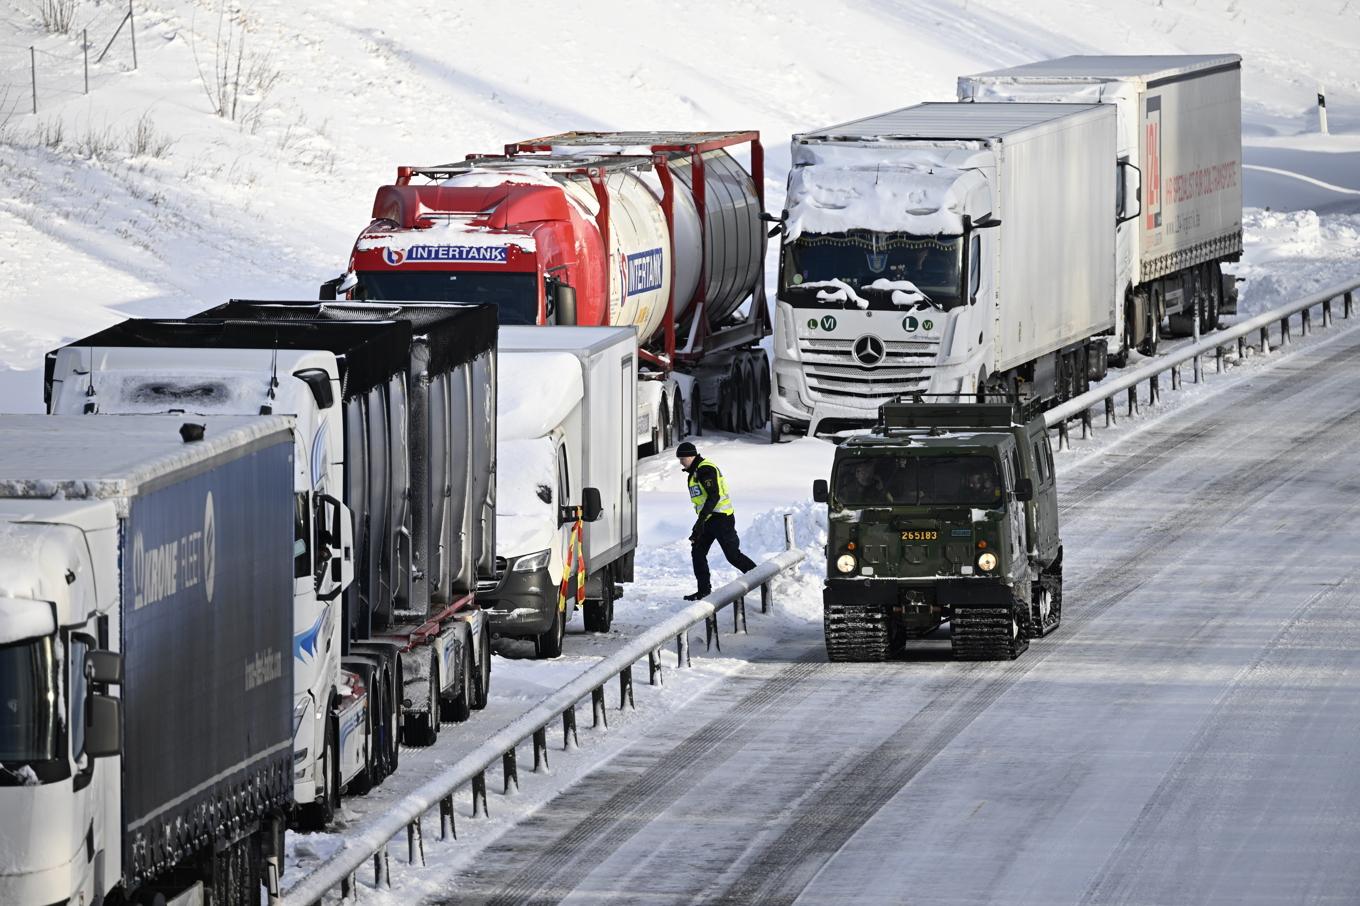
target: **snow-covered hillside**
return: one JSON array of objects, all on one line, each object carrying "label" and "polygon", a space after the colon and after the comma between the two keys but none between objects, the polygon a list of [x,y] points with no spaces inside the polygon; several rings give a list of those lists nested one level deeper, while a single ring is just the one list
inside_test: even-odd
[{"label": "snow-covered hillside", "polygon": [[[30,0],[4,0],[0,7],[0,368],[27,371],[0,382],[5,409],[34,409],[41,353],[59,341],[130,315],[179,314],[230,296],[312,296],[318,281],[340,270],[355,232],[367,221],[373,191],[403,163],[439,163],[526,137],[574,128],[759,128],[768,147],[768,207],[779,209],[790,133],[921,100],[951,98],[957,74],[1073,52],[1240,52],[1244,58],[1246,160],[1286,172],[1247,171],[1248,202],[1288,209],[1292,198],[1331,213],[1284,227],[1289,249],[1270,251],[1274,267],[1299,265],[1304,272],[1353,251],[1358,197],[1286,175],[1297,172],[1334,187],[1360,189],[1360,82],[1350,61],[1360,38],[1360,6],[1342,2],[1286,4],[1230,0],[1105,3],[1041,0],[1023,6],[991,0],[829,0],[813,5],[757,0],[738,5],[710,0],[679,6],[648,0],[457,8],[424,0],[330,4],[276,0],[134,0],[138,66],[134,72],[126,27],[91,71],[89,96],[82,95],[80,29],[88,28],[92,62],[127,8],[110,0],[76,0],[71,34],[48,34]],[[1247,221],[1253,249],[1274,248],[1278,219],[1254,214]],[[1328,86],[1333,137],[1317,136],[1314,98],[1319,82]],[[30,44],[36,48],[39,114],[30,113]],[[236,120],[213,115],[212,99],[236,99]],[[205,89],[223,69],[227,88]],[[1272,297],[1291,288],[1274,278]]]}]

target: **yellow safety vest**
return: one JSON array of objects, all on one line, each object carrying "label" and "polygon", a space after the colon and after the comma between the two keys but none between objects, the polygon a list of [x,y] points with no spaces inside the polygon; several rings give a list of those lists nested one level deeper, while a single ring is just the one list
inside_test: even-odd
[{"label": "yellow safety vest", "polygon": [[708,493],[698,479],[698,472],[701,467],[706,466],[712,467],[717,473],[719,494],[717,502],[712,512],[734,515],[734,509],[729,498],[726,480],[721,471],[715,464],[706,459],[701,459],[696,465],[688,477],[688,486],[691,499],[697,513],[701,512],[708,498]]}]

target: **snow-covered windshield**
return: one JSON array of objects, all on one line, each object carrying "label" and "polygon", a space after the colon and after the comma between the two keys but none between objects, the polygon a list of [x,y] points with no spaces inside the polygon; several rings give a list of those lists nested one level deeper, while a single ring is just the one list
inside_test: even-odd
[{"label": "snow-covered windshield", "polygon": [[58,694],[54,660],[53,638],[49,636],[0,646],[0,763],[11,765],[50,760],[56,757],[58,732],[57,707]]},{"label": "snow-covered windshield", "polygon": [[883,453],[843,460],[837,465],[833,479],[837,503],[851,507],[924,506],[965,506],[983,508],[1000,508],[1004,502],[997,463],[989,457],[978,455],[898,455]]},{"label": "snow-covered windshield", "polygon": [[538,307],[537,276],[532,273],[504,273],[461,271],[359,271],[355,297],[362,300],[455,302],[498,305],[499,323],[505,325],[532,325],[537,323]]},{"label": "snow-covered windshield", "polygon": [[785,245],[780,297],[798,307],[848,306],[856,300],[818,291],[817,284],[839,281],[853,288],[855,294],[875,309],[896,309],[902,301],[892,299],[892,286],[904,282],[912,284],[935,304],[948,310],[960,303],[962,236],[925,237],[865,230],[851,230],[843,233],[804,233]]}]

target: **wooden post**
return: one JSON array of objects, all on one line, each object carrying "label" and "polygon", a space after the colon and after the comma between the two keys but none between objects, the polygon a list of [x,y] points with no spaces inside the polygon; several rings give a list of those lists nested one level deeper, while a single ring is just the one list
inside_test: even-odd
[{"label": "wooden post", "polygon": [[129,0],[129,5],[128,18],[130,30],[132,55],[133,61],[133,69],[136,70],[138,66],[135,33],[135,21],[133,7],[133,0]]},{"label": "wooden post", "polygon": [[89,91],[89,65],[88,52],[89,48],[88,39],[88,28],[82,30],[82,41],[84,68],[84,94],[88,95]]},{"label": "wooden post", "polygon": [[36,78],[36,52],[34,47],[30,45],[31,82],[32,90],[32,111],[35,116],[38,112],[37,103]]}]

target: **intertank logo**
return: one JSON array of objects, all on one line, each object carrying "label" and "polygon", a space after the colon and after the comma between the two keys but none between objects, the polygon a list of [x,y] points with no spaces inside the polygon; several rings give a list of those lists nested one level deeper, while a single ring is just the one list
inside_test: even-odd
[{"label": "intertank logo", "polygon": [[208,602],[212,602],[215,589],[216,551],[215,515],[212,493],[208,492],[205,497],[200,529],[166,539],[156,539],[155,543],[149,545],[140,530],[134,535],[132,558],[134,611],[165,601],[182,591],[201,586]]}]

